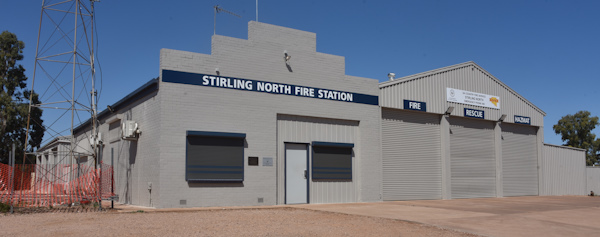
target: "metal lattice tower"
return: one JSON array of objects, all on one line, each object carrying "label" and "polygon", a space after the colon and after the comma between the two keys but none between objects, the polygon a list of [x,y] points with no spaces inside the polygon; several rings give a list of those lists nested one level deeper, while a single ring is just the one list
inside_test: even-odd
[{"label": "metal lattice tower", "polygon": [[[95,51],[96,41],[94,3],[98,0],[43,0],[42,3],[35,60],[35,65],[32,82],[32,89],[38,93],[41,104],[30,104],[30,112],[32,107],[38,107],[44,110],[43,118],[46,131],[42,144],[47,144],[56,139],[70,138],[70,145],[68,152],[56,153],[52,154],[54,164],[70,165],[79,164],[79,157],[92,157],[97,168],[98,166],[98,136],[96,114],[97,116],[96,106],[97,100],[95,63],[96,59]],[[91,121],[92,128],[85,137],[84,141],[75,137],[73,129],[89,120]],[[65,174],[69,180],[75,178],[79,174]]]}]

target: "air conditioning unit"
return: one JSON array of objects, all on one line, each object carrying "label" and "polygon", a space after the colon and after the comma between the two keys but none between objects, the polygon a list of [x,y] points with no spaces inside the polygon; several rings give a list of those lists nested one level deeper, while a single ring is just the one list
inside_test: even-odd
[{"label": "air conditioning unit", "polygon": [[122,123],[122,139],[125,140],[136,140],[141,132],[140,132],[138,128],[138,124],[134,121],[130,120],[127,120]]}]

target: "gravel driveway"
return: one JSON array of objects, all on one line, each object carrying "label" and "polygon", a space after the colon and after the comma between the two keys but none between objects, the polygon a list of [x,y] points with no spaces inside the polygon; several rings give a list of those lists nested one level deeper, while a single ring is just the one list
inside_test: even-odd
[{"label": "gravel driveway", "polygon": [[107,212],[85,213],[52,213],[0,215],[0,235],[5,236],[474,236],[468,234],[415,223],[388,219],[291,208],[276,208],[274,209],[237,209],[211,210],[188,212],[135,212],[129,213]]}]

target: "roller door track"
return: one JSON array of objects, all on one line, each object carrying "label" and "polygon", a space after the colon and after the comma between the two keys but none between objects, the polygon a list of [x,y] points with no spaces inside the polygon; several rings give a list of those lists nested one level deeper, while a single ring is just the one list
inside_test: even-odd
[{"label": "roller door track", "polygon": [[502,124],[502,158],[503,180],[503,188],[504,196],[525,196],[538,195],[537,144],[537,127],[508,124]]},{"label": "roller door track", "polygon": [[458,118],[452,117],[450,121],[451,125],[450,134],[451,166],[451,192],[452,198],[465,198],[496,197],[496,187],[495,183],[496,177],[494,124],[488,121],[481,121],[473,119]]},{"label": "roller door track", "polygon": [[382,136],[383,170],[383,200],[391,200],[441,199],[441,168],[439,115],[398,110],[382,109]]}]

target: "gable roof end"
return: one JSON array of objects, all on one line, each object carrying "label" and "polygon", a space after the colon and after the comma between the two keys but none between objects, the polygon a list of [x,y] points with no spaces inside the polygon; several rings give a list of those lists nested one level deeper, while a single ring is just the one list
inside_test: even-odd
[{"label": "gable roof end", "polygon": [[415,80],[418,80],[434,74],[442,73],[460,68],[471,66],[475,67],[484,73],[501,86],[508,91],[523,101],[545,117],[546,113],[538,107],[515,91],[497,78],[477,64],[472,61],[466,62],[441,68],[436,69],[412,75],[407,76],[390,81],[381,82],[379,85],[380,90],[385,88],[391,86]]}]

